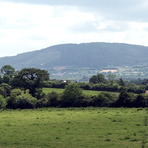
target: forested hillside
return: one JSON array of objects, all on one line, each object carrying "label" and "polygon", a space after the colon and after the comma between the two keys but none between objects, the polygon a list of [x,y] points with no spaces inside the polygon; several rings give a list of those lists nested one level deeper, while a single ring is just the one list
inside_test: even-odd
[{"label": "forested hillside", "polygon": [[115,66],[136,65],[145,65],[148,61],[148,47],[143,46],[133,45],[118,43],[84,43],[80,44],[64,44],[52,46],[41,50],[19,54],[15,56],[10,57],[6,57],[0,58],[0,66],[6,65],[9,64],[18,69],[20,69],[26,67],[32,67],[48,69],[59,66],[74,67],[84,67],[95,68],[109,66]]}]

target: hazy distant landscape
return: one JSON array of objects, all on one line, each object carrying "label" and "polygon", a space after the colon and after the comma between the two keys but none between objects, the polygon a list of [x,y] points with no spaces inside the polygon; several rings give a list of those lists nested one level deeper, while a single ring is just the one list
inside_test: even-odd
[{"label": "hazy distant landscape", "polygon": [[70,44],[64,44],[52,46],[44,49],[24,53],[13,56],[0,58],[0,66],[7,65],[7,64],[11,65],[18,70],[25,67],[33,67],[48,70],[52,78],[67,80],[67,79],[74,80],[88,80],[91,75],[102,71],[103,69],[108,71],[102,73],[106,74],[110,72],[114,72],[118,78],[121,77],[128,79],[136,78],[147,78],[148,74],[148,47],[135,45],[126,44],[118,43],[109,43],[98,42],[92,43]]}]

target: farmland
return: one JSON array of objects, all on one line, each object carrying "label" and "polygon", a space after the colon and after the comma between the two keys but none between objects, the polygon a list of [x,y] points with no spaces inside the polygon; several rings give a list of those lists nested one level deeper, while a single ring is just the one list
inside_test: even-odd
[{"label": "farmland", "polygon": [[[146,135],[148,130],[147,121],[147,110],[144,108],[95,108],[89,107],[91,108],[46,108],[30,110],[1,110],[0,115],[0,125],[1,129],[0,136],[0,148],[47,148],[76,148],[96,148],[101,147],[106,148],[110,147],[111,148],[128,148],[132,148],[130,147],[138,148],[142,147],[142,142],[146,142],[147,138]],[[145,143],[145,148],[148,144]]]},{"label": "farmland", "polygon": [[[57,88],[59,89],[55,88],[43,88],[43,91],[45,94],[53,92],[59,93],[63,93],[64,89],[61,89]],[[103,91],[97,91],[87,90],[83,90],[83,94],[88,95],[97,95]],[[117,94],[118,96],[119,93],[114,92],[110,92],[108,93]]]}]

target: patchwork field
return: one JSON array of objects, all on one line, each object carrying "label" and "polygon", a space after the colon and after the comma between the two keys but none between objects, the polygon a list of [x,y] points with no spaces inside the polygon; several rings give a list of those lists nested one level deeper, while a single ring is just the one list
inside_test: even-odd
[{"label": "patchwork field", "polygon": [[5,110],[0,112],[0,148],[120,148],[140,148],[144,146],[143,148],[148,147],[148,144],[146,143],[148,131],[148,120],[147,118],[148,114],[146,109],[140,109],[134,108],[130,109],[122,108],[68,108],[64,109],[60,108],[41,108],[43,109],[25,110]]}]

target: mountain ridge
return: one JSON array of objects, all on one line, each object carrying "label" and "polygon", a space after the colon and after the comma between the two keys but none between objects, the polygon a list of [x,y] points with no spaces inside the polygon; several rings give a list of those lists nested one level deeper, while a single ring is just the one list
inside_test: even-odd
[{"label": "mountain ridge", "polygon": [[17,69],[19,69],[27,67],[33,67],[47,69],[47,70],[54,67],[58,66],[75,67],[86,67],[95,68],[99,67],[112,66],[141,65],[145,65],[148,61],[148,47],[139,45],[135,45],[123,43],[117,43],[95,42],[90,42],[92,43],[68,44],[63,44],[55,45],[39,50],[22,53],[15,56],[4,57],[0,58],[0,65],[1,67],[5,65],[10,65]]}]

